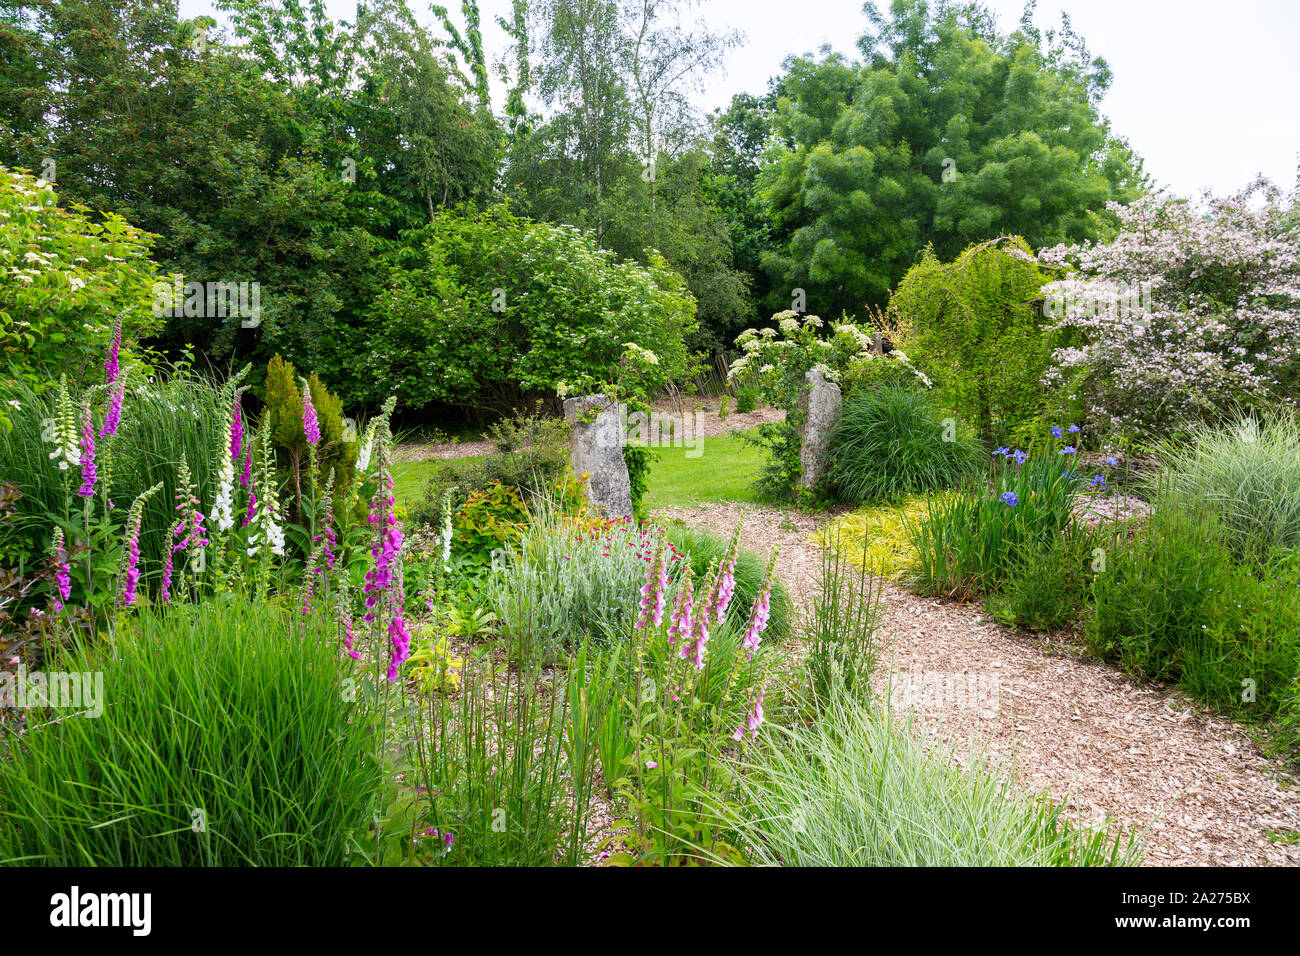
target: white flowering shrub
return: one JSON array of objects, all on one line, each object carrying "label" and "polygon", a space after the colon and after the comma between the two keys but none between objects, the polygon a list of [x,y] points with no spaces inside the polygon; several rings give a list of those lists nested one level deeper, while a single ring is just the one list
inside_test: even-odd
[{"label": "white flowering shrub", "polygon": [[1288,217],[1290,207],[1270,183],[1262,179],[1224,200],[1207,197],[1202,207],[1165,196],[1146,197],[1130,206],[1110,205],[1120,221],[1119,232],[1110,242],[1044,249],[1039,258],[1046,264],[1075,268],[1070,276],[1045,286],[1043,308],[1056,338],[1047,383],[1082,405],[1084,414],[1096,424],[1135,434],[1152,434],[1216,419],[1234,405],[1255,408],[1294,403],[1300,368],[1300,235]]}]

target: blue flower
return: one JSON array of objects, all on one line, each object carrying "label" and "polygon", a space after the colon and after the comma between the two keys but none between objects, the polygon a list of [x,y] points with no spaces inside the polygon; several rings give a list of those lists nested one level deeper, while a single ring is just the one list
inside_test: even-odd
[{"label": "blue flower", "polygon": [[1028,454],[1017,448],[1012,456],[1017,463],[1018,464],[1024,464],[1028,457]]},{"label": "blue flower", "polygon": [[1107,488],[1107,483],[1102,474],[1095,474],[1090,483],[1092,486],[1098,486],[1101,488]]},{"label": "blue flower", "polygon": [[1073,424],[1068,427],[1068,431],[1073,434],[1080,432],[1080,428],[1077,424]]},{"label": "blue flower", "polygon": [[1105,464],[1109,466],[1114,467],[1119,464],[1117,459],[1113,457],[1106,457],[1105,460]]},{"label": "blue flower", "polygon": [[1019,497],[1015,492],[1007,491],[1001,495],[999,500],[1011,507],[1015,507],[1019,502]]},{"label": "blue flower", "polygon": [[1005,457],[1009,455],[1009,450],[1005,445],[994,450],[992,454],[996,456],[1000,455]]},{"label": "blue flower", "polygon": [[1051,432],[1054,437],[1059,439],[1063,437],[1063,431],[1060,427],[1054,426],[1051,428]]},{"label": "blue flower", "polygon": [[1057,451],[1059,455],[1071,455],[1076,453],[1076,448],[1072,445],[1068,445]]}]

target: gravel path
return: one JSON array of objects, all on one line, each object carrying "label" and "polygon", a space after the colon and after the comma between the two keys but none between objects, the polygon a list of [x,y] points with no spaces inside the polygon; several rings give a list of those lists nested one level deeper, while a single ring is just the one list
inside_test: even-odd
[{"label": "gravel path", "polygon": [[[1071,815],[1094,823],[1114,818],[1146,832],[1146,865],[1300,865],[1300,847],[1272,841],[1270,833],[1300,831],[1300,788],[1260,753],[1240,725],[1212,714],[1175,691],[1149,683],[1137,683],[1112,666],[1090,659],[1068,645],[1069,634],[1042,637],[991,623],[981,607],[921,597],[891,585],[886,588],[883,622],[884,656],[893,666],[893,694],[916,708],[922,719],[936,724],[947,737],[984,747],[989,756],[1014,760],[1022,789],[1048,791],[1068,805]],[[663,509],[656,514],[726,534],[744,515],[743,545],[763,555],[779,544],[778,570],[798,602],[813,586],[821,558],[809,534],[826,519],[775,508],[736,504]]]}]

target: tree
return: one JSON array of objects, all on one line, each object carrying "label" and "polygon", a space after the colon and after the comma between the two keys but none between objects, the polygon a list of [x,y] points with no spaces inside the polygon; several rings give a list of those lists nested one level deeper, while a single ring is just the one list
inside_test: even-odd
[{"label": "tree", "polygon": [[1043,272],[1023,238],[1009,237],[971,246],[950,263],[942,263],[930,248],[903,278],[889,304],[905,330],[902,343],[917,366],[934,377],[953,409],[968,420],[979,437],[989,445],[996,441],[1030,442],[1044,401],[1041,383],[1050,355],[1038,293],[1050,277]]},{"label": "tree", "polygon": [[780,241],[780,249],[763,257],[776,287],[768,304],[788,308],[793,288],[806,289],[809,309],[832,314],[881,303],[921,249],[931,245],[938,259],[951,259],[970,243],[1006,234],[1023,236],[1032,247],[1095,237],[1107,201],[1134,199],[1146,184],[1139,164],[1125,144],[1112,136],[1097,106],[1111,79],[1105,61],[1092,58],[1066,18],[1060,31],[1043,35],[1031,26],[1032,3],[1019,29],[1008,35],[998,34],[991,14],[977,4],[894,0],[888,19],[870,2],[865,9],[871,28],[859,39],[860,64],[824,50],[820,59],[790,59],[773,119],[778,146],[760,180]]}]

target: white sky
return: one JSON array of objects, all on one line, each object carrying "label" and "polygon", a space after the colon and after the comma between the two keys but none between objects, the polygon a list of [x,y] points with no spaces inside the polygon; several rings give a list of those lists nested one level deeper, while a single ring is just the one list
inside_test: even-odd
[{"label": "white sky", "polygon": [[[1064,10],[1093,53],[1108,60],[1114,79],[1102,107],[1116,132],[1130,141],[1157,182],[1182,195],[1193,195],[1208,187],[1221,194],[1237,190],[1261,171],[1285,189],[1295,187],[1300,146],[1300,3],[1295,0],[1039,0],[1035,21],[1040,28],[1056,27]],[[726,105],[734,92],[763,92],[787,55],[813,52],[825,43],[856,59],[856,40],[866,23],[859,0],[702,0],[696,15],[716,30],[739,29],[746,41],[727,55],[724,70],[696,100],[703,111]],[[479,0],[488,55],[494,60],[507,54],[508,40],[494,22],[497,15],[509,16],[510,0]],[[1020,20],[1024,0],[984,0],[1006,31]],[[180,0],[182,16],[214,13],[211,0]],[[352,21],[356,0],[326,0],[331,14]],[[421,0],[409,0],[417,15],[426,10]],[[458,21],[459,3],[444,1]],[[883,11],[889,0],[877,0]]]}]

